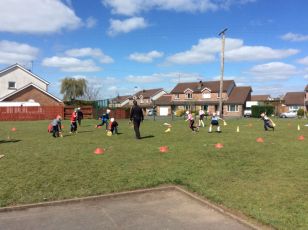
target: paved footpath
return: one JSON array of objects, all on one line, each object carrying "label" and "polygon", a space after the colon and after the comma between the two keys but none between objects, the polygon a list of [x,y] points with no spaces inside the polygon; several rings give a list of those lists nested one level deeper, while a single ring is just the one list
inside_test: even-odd
[{"label": "paved footpath", "polygon": [[0,230],[75,230],[120,229],[136,230],[139,229],[182,229],[223,230],[247,230],[251,228],[213,209],[180,191],[176,190],[158,190],[139,193],[119,195],[100,199],[88,199],[77,202],[59,203],[52,205],[34,207],[18,210],[0,212]]}]

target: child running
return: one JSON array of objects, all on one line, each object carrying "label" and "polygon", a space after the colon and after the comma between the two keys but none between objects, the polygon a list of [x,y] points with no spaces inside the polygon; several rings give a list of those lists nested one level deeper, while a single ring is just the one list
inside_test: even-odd
[{"label": "child running", "polygon": [[194,126],[194,119],[192,113],[191,113],[188,111],[186,111],[187,116],[187,120],[185,121],[189,121],[189,128],[194,132],[198,131],[199,130],[198,128]]},{"label": "child running", "polygon": [[77,109],[75,109],[72,114],[70,119],[71,125],[70,133],[77,133]]},{"label": "child running", "polygon": [[225,122],[223,119],[216,115],[218,114],[214,112],[212,115],[211,120],[210,126],[209,129],[209,131],[207,132],[212,133],[212,127],[214,126],[218,127],[216,129],[216,132],[221,133],[220,125],[219,124],[219,120],[221,120]]},{"label": "child running", "polygon": [[274,131],[274,127],[275,125],[273,121],[265,114],[267,113],[261,113],[261,118],[264,122],[264,127],[265,131],[268,131],[268,127],[269,128],[273,129],[271,130]]},{"label": "child running", "polygon": [[53,120],[51,123],[52,127],[52,135],[54,138],[62,136],[60,137],[63,137],[61,131],[62,131],[61,126],[61,121],[62,119],[60,115],[56,115],[58,116],[54,119]]},{"label": "child running", "polygon": [[103,126],[105,123],[106,125],[106,131],[108,131],[109,119],[109,115],[110,111],[108,108],[106,111],[106,113],[105,113],[100,117],[101,119],[101,123],[97,125],[96,124],[96,128]]},{"label": "child running", "polygon": [[204,119],[205,113],[203,109],[200,109],[199,112],[199,125],[197,126],[201,127],[202,124],[202,127],[205,127],[205,125],[203,121]]}]

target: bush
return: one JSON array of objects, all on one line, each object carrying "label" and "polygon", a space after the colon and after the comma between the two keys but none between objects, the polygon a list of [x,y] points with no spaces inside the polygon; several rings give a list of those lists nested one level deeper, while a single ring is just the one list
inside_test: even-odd
[{"label": "bush", "polygon": [[185,111],[186,110],[180,109],[179,109],[175,111],[175,115],[178,117],[180,117],[184,115]]},{"label": "bush", "polygon": [[271,116],[274,112],[274,108],[273,106],[269,106],[265,105],[266,106],[253,106],[251,107],[252,111],[252,117],[258,118],[259,116],[260,118],[260,114],[264,112],[268,115],[266,116]]},{"label": "bush", "polygon": [[303,117],[304,115],[304,109],[300,108],[299,110],[298,108],[297,115],[299,117]]}]

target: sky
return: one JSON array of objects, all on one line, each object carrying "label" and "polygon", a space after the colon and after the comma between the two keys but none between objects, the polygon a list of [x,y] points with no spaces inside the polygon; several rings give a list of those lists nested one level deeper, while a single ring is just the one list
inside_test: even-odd
[{"label": "sky", "polygon": [[283,95],[287,92],[303,91],[308,82],[308,0],[87,0],[0,0],[0,70],[18,62],[30,70],[35,74],[50,82],[49,92],[61,98],[60,89],[62,79],[69,77],[86,79],[90,88],[99,91],[98,99],[110,98],[115,96],[132,94],[141,89],[163,88],[169,93],[178,82],[219,80],[221,73],[221,58],[222,37],[218,35],[223,29],[228,28],[225,34],[225,54],[224,79],[234,79],[237,86],[251,86],[254,94],[269,94],[274,97]]}]

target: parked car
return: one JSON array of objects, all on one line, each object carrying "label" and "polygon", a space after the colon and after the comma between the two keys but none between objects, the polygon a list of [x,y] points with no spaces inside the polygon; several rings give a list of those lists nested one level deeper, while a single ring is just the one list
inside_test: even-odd
[{"label": "parked car", "polygon": [[280,116],[282,118],[293,118],[297,117],[297,110],[290,110],[292,111],[281,113]]},{"label": "parked car", "polygon": [[155,115],[156,117],[156,110],[154,109],[150,109],[147,114],[149,116],[154,116]]},{"label": "parked car", "polygon": [[252,111],[250,107],[249,109],[245,109],[244,112],[244,117],[251,117],[252,115]]}]

